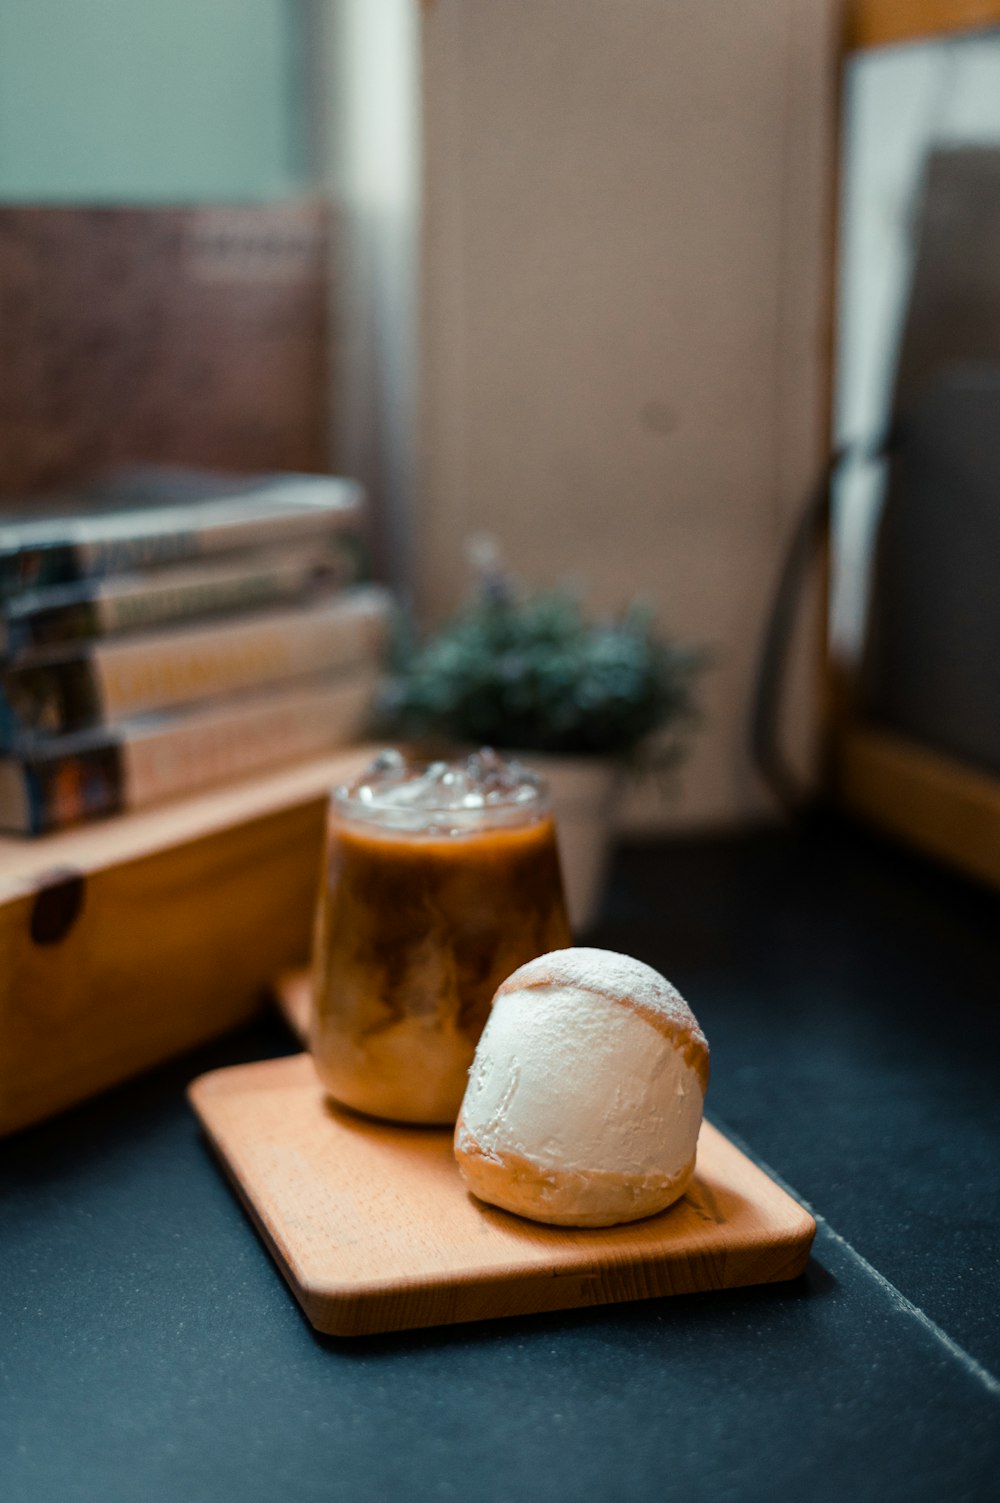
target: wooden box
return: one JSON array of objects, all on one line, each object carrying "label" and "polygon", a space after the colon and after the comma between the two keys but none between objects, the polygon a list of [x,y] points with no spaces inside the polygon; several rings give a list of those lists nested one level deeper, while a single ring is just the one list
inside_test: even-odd
[{"label": "wooden box", "polygon": [[0,839],[0,1134],[26,1126],[242,1022],[258,1008],[275,973],[304,962],[308,954],[325,831],[328,789],[362,766],[368,752],[356,749],[180,802],[37,840]]}]

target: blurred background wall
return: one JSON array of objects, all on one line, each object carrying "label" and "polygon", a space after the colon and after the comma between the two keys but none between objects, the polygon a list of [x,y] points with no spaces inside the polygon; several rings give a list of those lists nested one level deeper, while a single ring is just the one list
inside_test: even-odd
[{"label": "blurred background wall", "polygon": [[[571,577],[588,585],[594,605],[608,609],[645,595],[673,633],[712,649],[716,664],[704,680],[704,723],[674,799],[636,791],[625,822],[698,825],[757,816],[768,808],[746,755],[747,717],[764,616],[789,528],[821,459],[827,431],[836,6],[811,0],[544,0],[430,0],[423,22],[424,184],[421,471],[416,552],[422,601],[433,616],[454,605],[463,588],[462,539],[480,528],[498,535],[515,570],[538,586]],[[790,735],[807,757],[817,695],[819,647],[813,636],[790,705]]]},{"label": "blurred background wall", "polygon": [[4,0],[0,8],[0,198],[7,201],[129,203],[253,200],[287,194],[303,187],[309,172],[308,126],[302,100],[304,8],[297,0],[76,0]]}]

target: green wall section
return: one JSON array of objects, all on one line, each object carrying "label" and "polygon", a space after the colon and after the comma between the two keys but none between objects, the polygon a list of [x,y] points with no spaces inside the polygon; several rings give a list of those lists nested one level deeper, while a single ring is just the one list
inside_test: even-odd
[{"label": "green wall section", "polygon": [[305,103],[301,86],[301,0],[0,0],[0,200],[29,202],[149,203],[267,199],[293,192],[304,185]]}]

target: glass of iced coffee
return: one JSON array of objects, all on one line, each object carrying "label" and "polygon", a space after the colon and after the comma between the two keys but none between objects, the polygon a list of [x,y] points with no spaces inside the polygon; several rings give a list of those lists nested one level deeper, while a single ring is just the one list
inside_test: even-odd
[{"label": "glass of iced coffee", "polygon": [[317,925],[310,1046],[323,1086],[337,1102],[370,1115],[402,1122],[442,1124],[454,1122],[466,1087],[468,1070],[496,988],[514,969],[535,956],[571,944],[550,803],[542,780],[519,764],[485,749],[460,762],[412,766],[398,752],[384,752],[358,780],[333,792],[328,870]]}]

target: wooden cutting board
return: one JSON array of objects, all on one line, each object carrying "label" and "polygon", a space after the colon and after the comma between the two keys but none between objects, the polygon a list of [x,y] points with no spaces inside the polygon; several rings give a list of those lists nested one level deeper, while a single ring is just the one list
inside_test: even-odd
[{"label": "wooden cutting board", "polygon": [[307,1054],[216,1071],[193,1082],[189,1095],[196,1112],[271,1253],[312,1324],[323,1333],[352,1336],[792,1279],[805,1268],[815,1229],[813,1218],[709,1123],[702,1128],[695,1181],[683,1200],[661,1215],[618,1228],[585,1230],[546,1227],[484,1205],[467,1192],[454,1160],[450,1130],[384,1125],[338,1109],[325,1099]]}]

